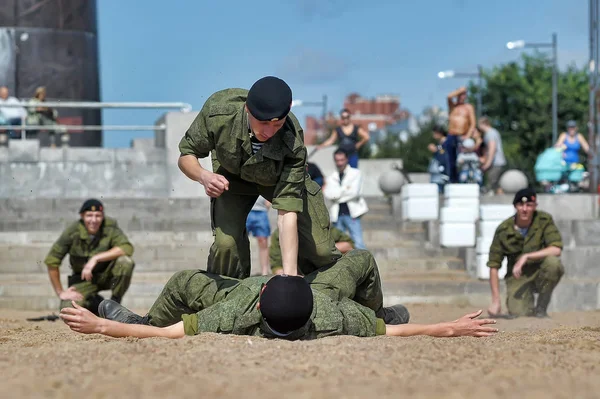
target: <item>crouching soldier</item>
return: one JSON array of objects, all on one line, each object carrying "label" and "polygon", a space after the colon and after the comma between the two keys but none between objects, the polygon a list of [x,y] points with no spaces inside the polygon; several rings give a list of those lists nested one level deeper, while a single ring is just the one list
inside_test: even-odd
[{"label": "crouching soldier", "polygon": [[[498,317],[501,312],[498,271],[505,256],[508,260],[508,267],[506,276],[508,317],[526,316],[547,317],[547,308],[550,302],[553,290],[559,282],[564,273],[564,268],[561,262],[560,257],[563,245],[560,233],[550,214],[537,210],[536,192],[532,189],[523,189],[516,193],[513,203],[517,213],[503,222],[498,226],[490,248],[488,266],[490,270],[490,282],[492,297],[492,303],[488,310],[491,317]],[[537,301],[534,305],[534,293],[538,294]]]},{"label": "crouching soldier", "polygon": [[[112,290],[112,299],[119,303],[129,287],[134,267],[134,263],[131,257],[134,250],[132,245],[115,220],[104,216],[104,208],[101,202],[95,199],[86,200],[80,210],[80,219],[68,226],[58,239],[53,245],[44,262],[47,266],[50,280],[55,292],[61,301],[60,308],[71,306],[71,300],[97,314],[98,306],[103,299],[98,293],[102,290]],[[68,289],[64,290],[60,280],[59,268],[64,258],[68,253],[73,275],[68,277]]]}]

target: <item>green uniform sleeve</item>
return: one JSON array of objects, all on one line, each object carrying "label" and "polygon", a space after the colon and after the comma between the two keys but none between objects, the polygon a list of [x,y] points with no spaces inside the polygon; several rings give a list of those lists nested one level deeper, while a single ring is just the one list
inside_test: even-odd
[{"label": "green uniform sleeve", "polygon": [[117,247],[121,248],[124,252],[126,256],[132,256],[134,251],[133,245],[129,241],[127,237],[123,231],[117,226],[115,226],[112,233],[111,242],[112,248]]},{"label": "green uniform sleeve", "polygon": [[338,229],[334,227],[330,227],[332,228],[330,229],[332,238],[336,243],[341,242],[347,242],[354,246],[354,243],[352,239],[349,235]]},{"label": "green uniform sleeve", "polygon": [[543,232],[543,239],[545,247],[549,247],[552,246],[557,247],[563,249],[563,244],[561,235],[557,227],[552,218],[551,217],[545,228]]},{"label": "green uniform sleeve", "polygon": [[[312,337],[317,338],[340,335],[348,335],[360,337],[371,337],[376,335],[378,323],[374,311],[347,298],[343,298],[339,301],[334,301],[330,299],[326,300],[322,299],[316,301],[317,308],[313,320],[313,332]],[[379,326],[380,331],[382,326]]]},{"label": "green uniform sleeve", "polygon": [[210,152],[215,148],[213,132],[209,131],[207,124],[209,102],[207,102],[184,135],[179,144],[180,155],[193,155],[199,158],[204,158],[208,156]]},{"label": "green uniform sleeve", "polygon": [[376,321],[376,335],[386,335],[386,325],[384,320],[379,318]]},{"label": "green uniform sleeve", "polygon": [[294,212],[302,212],[303,206],[302,193],[305,187],[304,181],[306,172],[306,147],[302,146],[293,156],[285,158],[282,173],[275,187],[273,198],[272,207],[278,210]]},{"label": "green uniform sleeve", "polygon": [[198,334],[198,315],[196,314],[184,314],[183,316],[182,314],[182,319],[184,327],[184,331],[185,335],[193,336]]},{"label": "green uniform sleeve", "polygon": [[282,256],[279,239],[279,231],[277,228],[273,233],[270,238],[269,259],[270,264],[272,273],[275,273],[279,269],[283,269],[282,262]]},{"label": "green uniform sleeve", "polygon": [[503,226],[501,224],[496,230],[489,252],[489,256],[487,264],[488,268],[497,268],[497,269],[501,268],[504,257],[505,256],[501,240]]},{"label": "green uniform sleeve", "polygon": [[72,244],[71,229],[67,228],[61,235],[55,243],[54,243],[44,261],[47,266],[52,267],[59,268],[64,258],[68,253],[70,249]]}]

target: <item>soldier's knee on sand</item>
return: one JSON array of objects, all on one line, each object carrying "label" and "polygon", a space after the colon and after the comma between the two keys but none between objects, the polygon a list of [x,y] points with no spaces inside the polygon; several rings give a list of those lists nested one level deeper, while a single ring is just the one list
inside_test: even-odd
[{"label": "soldier's knee on sand", "polygon": [[116,259],[114,268],[113,269],[113,275],[120,276],[130,276],[133,274],[133,270],[135,266],[135,264],[132,258],[128,256],[121,256]]},{"label": "soldier's knee on sand", "polygon": [[549,256],[544,259],[542,263],[540,272],[545,278],[554,279],[560,279],[564,273],[564,268],[561,261],[559,257],[553,256]]}]

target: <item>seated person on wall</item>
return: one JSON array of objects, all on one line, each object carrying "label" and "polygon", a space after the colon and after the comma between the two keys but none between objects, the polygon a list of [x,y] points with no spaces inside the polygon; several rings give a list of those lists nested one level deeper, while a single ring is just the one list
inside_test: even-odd
[{"label": "seated person on wall", "polygon": [[[271,238],[271,241],[269,249],[269,261],[271,268],[271,272],[274,274],[282,274],[283,272],[281,247],[280,247],[278,231],[275,231]],[[336,228],[331,225],[330,232],[331,236],[335,243],[336,248],[343,254],[347,253],[354,248],[354,243],[351,237],[347,234]],[[304,269],[303,264],[309,260],[303,259],[300,254],[298,261],[298,266],[299,270]],[[307,270],[313,270],[316,268],[313,267]]]},{"label": "seated person on wall", "polygon": [[[134,263],[131,257],[134,250],[132,245],[115,220],[104,215],[104,208],[101,202],[95,199],[86,200],[80,210],[80,220],[69,225],[54,244],[44,261],[48,268],[48,272],[51,283],[56,293],[61,300],[61,309],[70,305],[74,301],[96,314],[98,307],[103,298],[97,293],[102,290],[112,290],[112,299],[119,303],[129,287],[134,267]],[[68,253],[73,274],[67,278],[69,289],[64,290],[60,280],[59,268],[64,258]]]},{"label": "seated person on wall", "polygon": [[[495,317],[501,314],[501,304],[500,300],[498,270],[501,266],[504,257],[508,257],[508,267],[505,279],[507,288],[507,305],[509,317],[526,316],[547,317],[547,308],[550,302],[552,293],[564,273],[564,268],[561,262],[560,257],[563,245],[560,233],[550,214],[537,210],[536,193],[530,187],[517,192],[512,203],[516,209],[516,214],[503,222],[497,228],[489,253],[490,282],[492,297],[492,303],[488,310],[490,316]],[[538,293],[537,303],[534,305],[534,293]]]},{"label": "seated person on wall", "polygon": [[342,257],[334,265],[322,268],[304,277],[281,275],[272,277],[258,276],[240,280],[198,270],[180,271],[171,278],[148,313],[142,317],[111,300],[104,300],[99,307],[100,319],[82,307],[63,308],[59,316],[74,331],[87,334],[98,333],[114,337],[158,337],[179,338],[206,332],[254,336],[292,340],[303,340],[338,335],[350,335],[362,337],[381,335],[400,336],[427,335],[439,337],[460,336],[484,337],[497,333],[497,329],[486,325],[496,323],[492,319],[476,320],[481,311],[466,315],[453,322],[428,325],[408,324],[410,315],[404,306],[383,307],[383,293],[376,263],[369,251],[355,250]]}]

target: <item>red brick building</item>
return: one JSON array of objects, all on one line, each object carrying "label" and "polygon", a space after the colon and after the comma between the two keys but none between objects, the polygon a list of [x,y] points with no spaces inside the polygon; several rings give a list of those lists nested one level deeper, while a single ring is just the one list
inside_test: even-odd
[{"label": "red brick building", "polygon": [[[381,129],[388,125],[394,124],[409,117],[409,112],[400,109],[400,99],[396,96],[386,95],[378,96],[374,98],[364,98],[355,92],[346,97],[343,108],[347,108],[351,113],[351,121],[369,131],[369,127],[377,129]],[[315,144],[321,138],[327,137],[330,133],[332,129],[339,125],[339,112],[335,114],[330,113],[327,118],[325,130],[321,119],[311,116],[307,116],[304,126],[305,138],[305,144]]]}]

